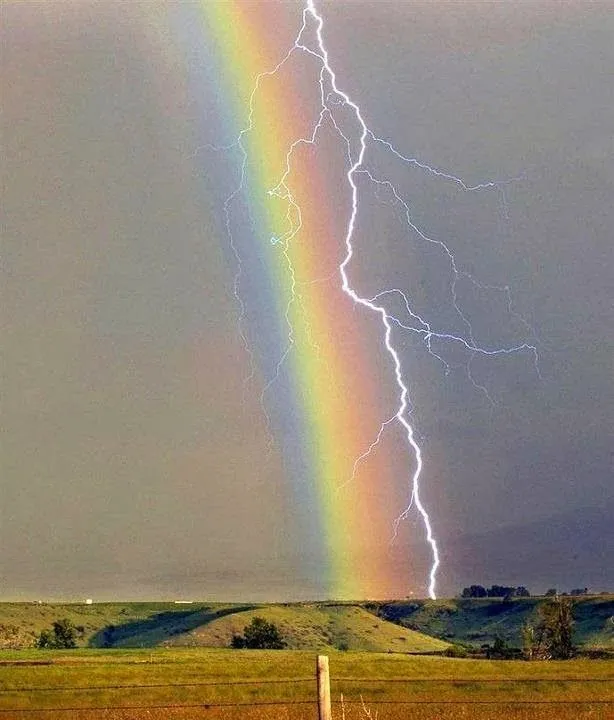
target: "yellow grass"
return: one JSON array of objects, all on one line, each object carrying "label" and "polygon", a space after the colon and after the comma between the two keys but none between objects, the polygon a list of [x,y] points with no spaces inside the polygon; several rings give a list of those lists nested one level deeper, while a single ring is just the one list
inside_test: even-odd
[{"label": "yellow grass", "polygon": [[[49,652],[0,652],[0,716],[16,720],[35,717],[44,720],[101,720],[192,720],[200,717],[221,720],[315,720],[315,653],[298,651],[240,651],[181,648],[137,651],[105,650]],[[503,717],[507,720],[604,720],[614,717],[614,662],[581,660],[556,663],[499,662],[356,652],[330,652],[334,720],[368,720],[370,711],[372,720],[483,720]]]}]

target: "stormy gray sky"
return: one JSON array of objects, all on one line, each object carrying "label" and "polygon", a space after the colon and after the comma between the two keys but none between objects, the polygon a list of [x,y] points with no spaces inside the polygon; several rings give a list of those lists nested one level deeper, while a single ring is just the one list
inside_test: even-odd
[{"label": "stormy gray sky", "polygon": [[[163,3],[59,2],[7,2],[2,5],[2,462],[0,482],[0,584],[2,598],[149,598],[185,596],[233,599],[321,597],[326,586],[295,527],[296,510],[281,461],[266,451],[268,436],[257,389],[244,391],[250,365],[237,330],[232,257],[223,242],[220,183],[228,183],[225,163],[197,151],[225,127],[213,103],[219,88],[202,66],[201,97],[179,85],[160,46],[179,47]],[[614,578],[608,558],[614,551],[614,346],[614,204],[614,9],[610,2],[330,2],[323,5],[327,43],[342,86],[359,104],[372,129],[412,156],[461,177],[469,184],[514,177],[502,196],[452,196],[442,183],[417,181],[407,185],[415,220],[452,248],[461,266],[488,286],[509,286],[514,309],[534,331],[541,379],[526,357],[475,366],[476,378],[488,385],[494,406],[457,370],[447,375],[409,340],[401,342],[414,406],[414,421],[429,465],[423,492],[436,524],[442,552],[440,593],[452,593],[470,582],[522,583],[539,590],[547,586],[613,588]],[[436,295],[441,270],[413,252],[392,231],[382,247],[365,244],[355,273],[367,293],[371,277],[420,288],[425,304]],[[498,293],[460,288],[477,334],[487,343],[516,330]],[[381,232],[389,206],[374,199],[366,222]],[[206,48],[177,59],[194,74],[208,58]],[[282,47],[292,41],[287,20],[271,41]]]}]

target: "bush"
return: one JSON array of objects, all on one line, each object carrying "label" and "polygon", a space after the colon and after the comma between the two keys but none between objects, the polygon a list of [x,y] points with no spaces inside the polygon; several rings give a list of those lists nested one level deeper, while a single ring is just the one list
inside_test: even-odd
[{"label": "bush", "polygon": [[246,647],[245,642],[245,638],[241,635],[233,634],[231,641],[231,647],[235,649],[241,649]]},{"label": "bush", "polygon": [[69,619],[66,618],[53,622],[52,629],[44,630],[40,633],[37,643],[37,647],[45,649],[71,649],[76,647],[76,641],[77,631]]},{"label": "bush", "polygon": [[234,634],[231,643],[231,647],[236,648],[263,649],[284,649],[286,646],[276,625],[268,622],[262,618],[258,617],[254,617],[249,625],[245,626],[243,636]]},{"label": "bush", "polygon": [[453,644],[448,647],[444,652],[444,656],[451,658],[467,658],[468,654],[467,650],[462,646]]},{"label": "bush", "polygon": [[487,659],[503,660],[514,659],[518,659],[523,656],[521,649],[509,647],[508,642],[501,637],[497,635],[492,646],[487,644],[481,647],[485,651]]}]

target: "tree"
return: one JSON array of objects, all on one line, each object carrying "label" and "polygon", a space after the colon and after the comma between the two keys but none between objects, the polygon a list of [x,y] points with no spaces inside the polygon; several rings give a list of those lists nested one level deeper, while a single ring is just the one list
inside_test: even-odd
[{"label": "tree", "polygon": [[55,638],[53,632],[50,630],[46,629],[41,631],[37,641],[37,647],[44,649],[50,649],[55,647]]},{"label": "tree", "polygon": [[502,658],[506,657],[508,649],[506,641],[500,636],[498,634],[495,638],[493,646],[490,655],[492,657],[498,658]]},{"label": "tree", "polygon": [[534,660],[536,649],[535,627],[528,622],[522,625],[521,630],[522,648],[523,656],[528,660]]},{"label": "tree", "polygon": [[53,649],[70,649],[76,647],[76,641],[77,631],[69,619],[66,618],[53,622],[52,629],[43,630],[40,634],[37,643],[38,648]]},{"label": "tree", "polygon": [[493,585],[487,590],[487,596],[490,597],[496,598],[500,597],[504,598],[509,597],[509,598],[514,597],[517,588],[509,586]]},{"label": "tree", "polygon": [[544,606],[542,612],[549,642],[551,655],[553,659],[568,659],[572,657],[573,653],[573,644],[572,640],[574,623],[573,618],[573,604],[571,600],[565,598],[561,598]]},{"label": "tree", "polygon": [[286,646],[276,625],[268,622],[264,619],[259,617],[254,617],[249,625],[245,626],[243,632],[243,636],[234,634],[230,645],[234,648],[265,649],[282,649]]},{"label": "tree", "polygon": [[527,624],[522,627],[523,651],[525,656],[529,659],[570,659],[573,655],[573,603],[569,598],[559,597],[541,604],[538,609],[538,623],[534,626]]},{"label": "tree", "polygon": [[547,590],[545,594],[546,597],[554,597],[557,595],[557,591],[556,588],[551,588]]},{"label": "tree", "polygon": [[464,588],[462,592],[462,598],[483,598],[487,596],[487,591],[483,586],[479,585],[471,585],[471,586]]},{"label": "tree", "polygon": [[480,585],[472,585],[463,589],[461,595],[462,598],[502,598],[510,600],[516,597],[530,597],[530,591],[524,586],[506,586],[494,584],[488,589]]}]

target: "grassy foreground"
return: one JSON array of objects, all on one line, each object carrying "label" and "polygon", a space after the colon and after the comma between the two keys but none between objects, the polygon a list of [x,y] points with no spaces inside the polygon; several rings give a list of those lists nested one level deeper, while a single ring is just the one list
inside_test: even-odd
[{"label": "grassy foreground", "polygon": [[[145,720],[212,718],[218,720],[316,720],[315,653],[302,651],[238,651],[195,648],[149,649],[143,650],[7,651],[0,653],[0,716],[16,720],[35,717],[52,720],[66,719]],[[470,660],[355,652],[329,652],[335,720],[357,720],[378,714],[379,720],[450,720],[460,718],[483,720],[505,716],[507,720],[551,720],[604,719],[614,717],[614,662],[577,660],[565,662],[538,663]]]}]

